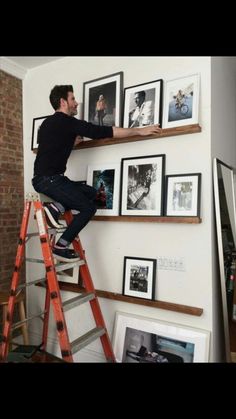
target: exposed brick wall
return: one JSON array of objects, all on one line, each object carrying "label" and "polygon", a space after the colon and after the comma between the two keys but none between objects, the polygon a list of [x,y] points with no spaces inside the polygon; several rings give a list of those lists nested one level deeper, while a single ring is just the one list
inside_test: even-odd
[{"label": "exposed brick wall", "polygon": [[15,259],[24,204],[24,194],[23,147],[22,112],[22,81],[0,70],[0,283],[11,280]]}]

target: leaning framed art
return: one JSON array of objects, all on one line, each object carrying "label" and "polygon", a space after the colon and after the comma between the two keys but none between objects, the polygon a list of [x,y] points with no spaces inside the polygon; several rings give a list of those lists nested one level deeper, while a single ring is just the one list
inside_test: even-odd
[{"label": "leaning framed art", "polygon": [[154,216],[161,216],[163,211],[163,188],[165,165],[165,154],[155,155],[137,157],[123,158],[121,161],[121,188],[120,211],[120,215]]},{"label": "leaning framed art", "polygon": [[124,91],[124,110],[123,127],[139,127],[151,125],[156,124],[161,124],[162,120],[162,99],[163,79],[153,81],[125,88]]},{"label": "leaning framed art", "polygon": [[109,164],[91,165],[88,166],[87,177],[87,184],[94,187],[97,191],[96,201],[97,209],[96,215],[118,215],[119,211],[119,193],[120,171],[120,164],[111,164],[107,163]]},{"label": "leaning framed art", "polygon": [[155,295],[156,266],[156,259],[143,258],[137,257],[131,257],[125,256],[124,259],[123,284],[123,295],[147,299],[154,299]]},{"label": "leaning framed art", "polygon": [[200,203],[201,181],[201,173],[194,173],[190,174],[186,174],[166,175],[166,197],[165,216],[183,216],[185,217],[190,216],[200,216]]},{"label": "leaning framed art", "polygon": [[42,122],[49,116],[41,116],[43,117],[39,117],[33,118],[32,134],[31,149],[33,151],[37,150],[38,146],[38,138],[40,129]]},{"label": "leaning framed art", "polygon": [[96,125],[114,126],[121,127],[121,110],[123,86],[123,72],[119,72],[107,76],[84,82],[83,87],[83,119]]},{"label": "leaning framed art", "polygon": [[113,333],[113,347],[117,363],[147,363],[151,364],[162,363],[185,363],[208,362],[209,358],[209,349],[210,331],[190,327],[183,325],[161,321],[152,318],[148,318],[133,314],[121,312],[116,312],[115,323]]},{"label": "leaning framed art", "polygon": [[170,80],[165,83],[164,106],[163,117],[163,121],[162,128],[169,128],[181,126],[185,125],[198,124],[199,93],[200,79],[200,74],[194,74],[192,75],[180,78],[174,80]]}]

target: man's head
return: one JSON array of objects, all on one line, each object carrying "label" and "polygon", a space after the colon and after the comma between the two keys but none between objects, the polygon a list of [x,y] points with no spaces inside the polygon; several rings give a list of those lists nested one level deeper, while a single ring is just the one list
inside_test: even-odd
[{"label": "man's head", "polygon": [[75,100],[74,94],[73,91],[73,86],[71,85],[57,85],[51,90],[50,97],[49,95],[50,102],[55,111],[60,111],[65,113],[71,116],[73,116],[77,114],[77,108],[78,104]]},{"label": "man's head", "polygon": [[146,95],[145,91],[138,91],[140,92],[135,92],[134,95],[134,99],[137,106],[140,107],[143,103],[145,100]]}]

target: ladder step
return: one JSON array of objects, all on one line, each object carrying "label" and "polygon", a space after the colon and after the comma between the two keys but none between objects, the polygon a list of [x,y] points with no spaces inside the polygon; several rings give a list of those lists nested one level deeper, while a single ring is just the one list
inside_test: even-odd
[{"label": "ladder step", "polygon": [[38,314],[27,318],[16,323],[12,324],[11,329],[13,330],[18,328],[23,324],[35,318],[40,317],[46,314],[46,311],[44,311]]},{"label": "ladder step", "polygon": [[18,286],[17,289],[18,290],[28,287],[32,285],[34,285],[40,283],[45,283],[46,285],[46,278],[44,277],[39,279],[26,283],[23,284]]},{"label": "ladder step", "polygon": [[76,353],[84,347],[88,345],[95,340],[101,336],[105,334],[105,329],[102,327],[96,327],[85,334],[78,338],[72,342],[71,341],[71,346],[72,354]]},{"label": "ladder step", "polygon": [[72,308],[87,302],[95,298],[95,294],[92,292],[88,292],[90,293],[85,293],[81,295],[75,297],[69,300],[68,300],[62,304],[65,312]]},{"label": "ladder step", "polygon": [[59,272],[67,270],[74,267],[84,265],[85,263],[85,261],[83,259],[75,262],[67,262],[63,263],[55,264],[55,268],[56,272]]}]

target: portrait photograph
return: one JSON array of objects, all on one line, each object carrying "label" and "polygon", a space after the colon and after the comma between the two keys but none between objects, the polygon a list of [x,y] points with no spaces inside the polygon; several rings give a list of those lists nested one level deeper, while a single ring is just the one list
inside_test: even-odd
[{"label": "portrait photograph", "polygon": [[93,186],[97,191],[96,201],[97,211],[95,215],[118,215],[119,211],[119,192],[120,170],[120,164],[105,164],[101,165],[89,165],[87,175],[87,185]]},{"label": "portrait photograph", "polygon": [[116,312],[115,323],[113,333],[113,347],[117,362],[124,363],[146,363],[150,364],[165,363],[185,363],[208,362],[209,356],[209,348],[210,332],[208,331],[173,323],[166,322],[151,318],[143,317],[135,314],[120,312]]},{"label": "portrait photograph", "polygon": [[163,128],[168,128],[194,124],[198,123],[199,94],[199,87],[200,77],[198,73],[193,75],[168,81],[165,84],[164,106],[163,117]]},{"label": "portrait photograph", "polygon": [[154,216],[158,216],[162,215],[163,209],[163,188],[165,165],[165,155],[157,155],[125,158],[121,160],[121,190],[120,215]]},{"label": "portrait photograph", "polygon": [[166,216],[200,216],[200,201],[201,179],[201,173],[192,173],[194,174],[166,175]]},{"label": "portrait photograph", "polygon": [[121,110],[123,86],[123,72],[119,72],[83,83],[83,112],[84,114],[83,119],[96,125],[107,126],[121,126]]},{"label": "portrait photograph", "polygon": [[123,284],[123,295],[147,299],[154,299],[155,295],[156,265],[157,264],[156,259],[151,259],[135,257],[131,257],[125,256],[124,259]]},{"label": "portrait photograph", "polygon": [[123,127],[141,127],[156,124],[162,124],[162,98],[163,80],[159,79],[154,81],[125,88],[124,91],[124,110]]},{"label": "portrait photograph", "polygon": [[40,128],[42,123],[49,115],[41,117],[33,118],[32,133],[31,149],[32,151],[37,150],[39,143],[38,144],[38,139]]}]

